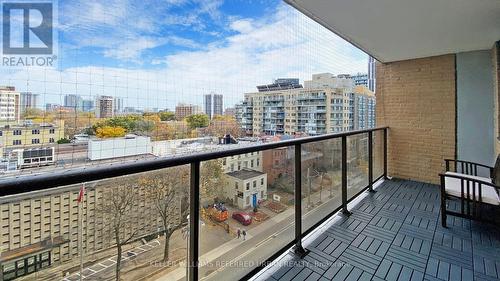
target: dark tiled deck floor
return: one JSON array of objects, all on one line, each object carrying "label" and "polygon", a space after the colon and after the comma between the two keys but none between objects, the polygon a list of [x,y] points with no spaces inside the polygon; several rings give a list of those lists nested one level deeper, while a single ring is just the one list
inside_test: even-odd
[{"label": "dark tiled deck floor", "polygon": [[453,281],[466,280],[500,280],[500,228],[451,216],[448,216],[448,229],[442,228],[439,219],[439,190],[437,186],[412,181],[392,180],[381,184],[376,193],[369,194],[352,210],[353,214],[349,217],[343,217],[305,247],[311,251],[304,259],[302,263],[283,264],[269,276],[264,278],[268,280],[449,280]]}]

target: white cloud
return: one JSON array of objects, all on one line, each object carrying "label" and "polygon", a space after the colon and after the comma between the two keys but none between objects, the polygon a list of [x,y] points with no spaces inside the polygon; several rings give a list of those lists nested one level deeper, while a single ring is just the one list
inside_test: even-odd
[{"label": "white cloud", "polygon": [[[271,82],[273,78],[286,77],[298,77],[303,81],[311,78],[311,74],[324,72],[339,73],[367,72],[367,56],[340,38],[290,7],[283,5],[272,16],[258,20],[244,19],[234,19],[228,26],[237,32],[223,41],[211,44],[199,50],[181,52],[152,60],[149,69],[92,66],[71,68],[61,71],[37,69],[30,69],[22,71],[2,69],[0,74],[3,78],[0,84],[15,85],[21,91],[31,91],[42,95],[42,103],[49,102],[63,103],[63,95],[73,93],[89,98],[104,94],[125,97],[125,106],[132,106],[140,108],[168,107],[172,109],[179,102],[189,102],[201,105],[203,94],[214,92],[223,94],[225,98],[225,106],[231,106],[242,99],[243,93],[255,91],[255,86]],[[198,47],[197,43],[181,38],[176,39],[149,37],[142,37],[127,41],[127,45],[110,44],[107,55],[126,59],[136,57],[142,50],[162,44],[183,44],[187,46]]]}]

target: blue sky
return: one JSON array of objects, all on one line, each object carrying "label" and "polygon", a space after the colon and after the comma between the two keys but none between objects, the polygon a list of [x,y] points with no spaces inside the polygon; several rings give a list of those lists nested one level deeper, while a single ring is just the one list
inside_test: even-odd
[{"label": "blue sky", "polygon": [[277,0],[264,1],[246,0],[164,0],[138,1],[119,0],[115,1],[60,1],[59,6],[59,22],[60,65],[61,69],[94,65],[113,67],[120,66],[141,68],[145,69],[158,67],[158,59],[181,52],[186,52],[206,49],[207,45],[214,44],[221,46],[227,44],[227,37],[235,35],[239,32],[231,28],[231,24],[241,19],[255,21],[271,16],[283,3]]},{"label": "blue sky", "polygon": [[90,99],[103,94],[123,97],[125,105],[140,108],[174,108],[177,103],[184,102],[202,105],[202,95],[213,92],[224,94],[225,107],[232,106],[243,98],[243,93],[255,91],[255,85],[267,83],[278,77],[297,77],[302,80],[309,79],[313,73],[330,72],[335,74],[365,72],[367,68],[367,56],[340,38],[279,0],[262,1],[258,0],[121,0],[94,1],[83,0],[59,1],[58,10],[59,67],[55,69],[0,69],[3,79],[0,84],[14,85],[21,91],[30,91],[41,95],[41,103],[62,103],[65,94],[77,94]]}]

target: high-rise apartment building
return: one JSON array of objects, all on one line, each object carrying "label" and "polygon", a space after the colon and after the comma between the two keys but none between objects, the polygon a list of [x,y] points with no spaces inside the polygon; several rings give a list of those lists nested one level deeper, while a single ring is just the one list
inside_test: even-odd
[{"label": "high-rise apartment building", "polygon": [[39,94],[34,94],[30,92],[21,92],[20,95],[20,109],[21,113],[23,113],[27,110],[25,109],[33,108],[37,108],[38,104],[38,100]]},{"label": "high-rise apartment building", "polygon": [[375,92],[376,84],[376,62],[374,58],[370,56],[368,59],[368,87],[370,91]]},{"label": "high-rise apartment building", "polygon": [[93,100],[89,100],[85,99],[83,100],[82,101],[82,110],[85,112],[90,112],[94,110],[94,102]]},{"label": "high-rise apartment building", "polygon": [[117,114],[122,113],[124,108],[123,103],[123,98],[121,97],[115,97],[114,100],[114,113]]},{"label": "high-rise apartment building", "polygon": [[211,120],[215,115],[222,115],[223,113],[223,95],[219,94],[212,93],[204,96],[204,105],[205,115],[206,113]]},{"label": "high-rise apartment building", "polygon": [[79,95],[73,94],[69,94],[64,96],[64,107],[69,108],[76,110],[81,110],[82,108],[82,99]]},{"label": "high-rise apartment building", "polygon": [[[246,93],[244,101],[237,105],[237,112],[236,117],[242,128],[253,135],[265,134],[270,135],[290,135],[298,133],[305,133],[309,135],[315,135],[353,130],[357,127],[354,121],[355,115],[356,98],[360,92],[366,96],[370,92],[365,86],[355,86],[353,78],[340,77],[327,73],[313,75],[312,80],[304,82],[304,88],[299,87],[289,89],[250,93]],[[375,119],[373,115],[367,117]]]},{"label": "high-rise apartment building", "polygon": [[20,93],[15,90],[15,87],[9,86],[0,86],[0,122],[15,123],[19,122],[20,118],[21,111],[20,100]]},{"label": "high-rise apartment building", "polygon": [[180,103],[175,108],[175,116],[177,120],[181,120],[190,115],[202,113],[200,106],[196,105]]},{"label": "high-rise apartment building", "polygon": [[99,96],[96,100],[96,109],[95,107],[96,113],[96,117],[99,118],[110,118],[114,116],[114,98],[110,96]]},{"label": "high-rise apartment building", "polygon": [[356,86],[353,96],[354,106],[354,129],[357,130],[373,128],[375,127],[375,109],[376,101],[374,93],[366,87],[362,86]]}]

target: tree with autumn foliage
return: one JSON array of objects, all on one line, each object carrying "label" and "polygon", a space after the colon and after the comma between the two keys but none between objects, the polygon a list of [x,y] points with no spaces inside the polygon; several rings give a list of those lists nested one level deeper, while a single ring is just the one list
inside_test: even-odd
[{"label": "tree with autumn foliage", "polygon": [[235,137],[242,137],[242,130],[238,122],[234,118],[230,116],[226,116],[216,115],[210,123],[210,124],[205,130],[206,134],[213,136],[223,136],[229,134]]},{"label": "tree with autumn foliage", "polygon": [[223,189],[227,182],[224,172],[223,164],[221,159],[216,159],[218,160],[213,160],[202,162],[200,172],[200,197],[203,201],[207,202],[217,198],[219,199],[223,199],[225,195]]},{"label": "tree with autumn foliage", "polygon": [[98,127],[96,130],[96,136],[100,138],[106,138],[121,137],[125,136],[126,132],[126,131],[123,127],[119,127],[106,126],[102,127]]}]

